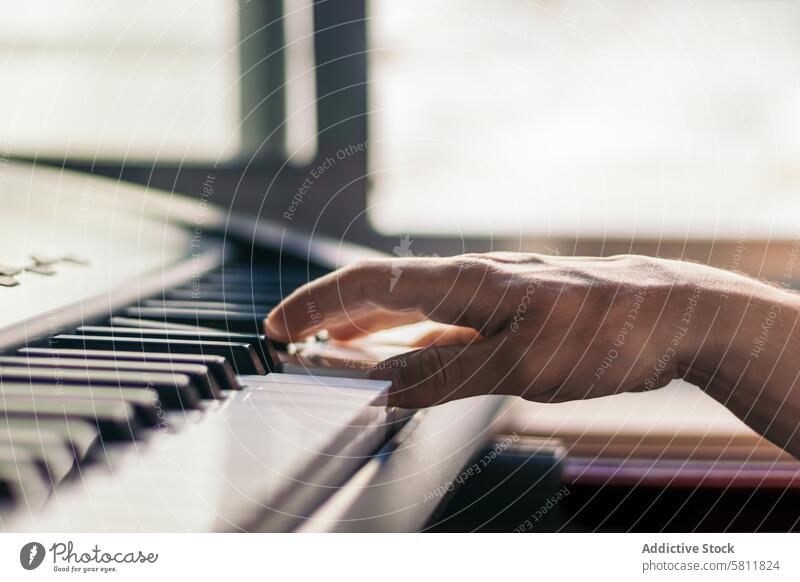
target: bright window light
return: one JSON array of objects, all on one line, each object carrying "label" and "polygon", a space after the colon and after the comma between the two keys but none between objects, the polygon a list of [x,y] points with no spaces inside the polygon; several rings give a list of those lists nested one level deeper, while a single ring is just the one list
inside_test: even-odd
[{"label": "bright window light", "polygon": [[460,0],[429,2],[421,0],[373,0],[369,5],[370,59],[371,169],[370,219],[384,233],[673,238],[797,237],[800,228],[800,2],[681,2],[647,3],[613,0],[600,3]]},{"label": "bright window light", "polygon": [[240,146],[240,106],[238,42],[239,7],[236,0],[169,0],[126,2],[119,0],[0,0],[0,79],[0,141],[15,155],[67,157],[92,160],[98,159],[164,161],[225,159],[235,154]]}]

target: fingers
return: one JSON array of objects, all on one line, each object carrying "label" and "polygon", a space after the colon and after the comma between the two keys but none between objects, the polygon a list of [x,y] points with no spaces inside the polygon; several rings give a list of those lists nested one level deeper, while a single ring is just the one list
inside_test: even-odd
[{"label": "fingers", "polygon": [[420,318],[419,314],[415,313],[392,312],[384,310],[376,310],[350,320],[346,323],[333,327],[328,326],[328,331],[331,338],[336,340],[345,341],[352,340],[379,331],[391,328],[418,322]]},{"label": "fingers", "polygon": [[[309,336],[322,329],[345,327],[377,310],[399,313],[411,322],[431,317],[446,323],[456,323],[475,289],[465,289],[459,282],[460,263],[452,259],[422,258],[369,260],[327,275],[308,284],[295,291],[270,313],[265,323],[266,333],[278,341],[291,341]],[[380,323],[382,319],[378,318],[373,323]]]},{"label": "fingers", "polygon": [[447,345],[464,345],[484,339],[478,332],[471,328],[456,326],[442,324],[435,329],[431,330],[415,340],[412,344],[416,347],[449,346]]},{"label": "fingers", "polygon": [[423,408],[463,398],[484,394],[501,393],[508,369],[504,352],[505,339],[496,337],[483,341],[478,341],[465,345],[425,348],[384,361],[369,376],[374,379],[392,380],[388,396],[388,405],[404,408]]}]

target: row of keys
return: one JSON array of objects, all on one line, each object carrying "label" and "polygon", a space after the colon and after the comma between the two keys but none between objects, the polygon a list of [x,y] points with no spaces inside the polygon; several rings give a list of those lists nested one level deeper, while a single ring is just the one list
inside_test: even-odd
[{"label": "row of keys", "polygon": [[88,265],[88,260],[74,254],[70,254],[58,256],[53,256],[38,254],[31,255],[32,263],[25,266],[17,266],[4,264],[0,263],[0,286],[7,287],[11,287],[21,284],[15,276],[23,272],[29,272],[37,274],[50,276],[56,274],[54,266],[59,263],[70,263],[76,265],[84,266]]},{"label": "row of keys", "polygon": [[[261,330],[264,315],[284,295],[312,276],[298,270],[276,280],[272,269],[254,273],[237,269],[206,275],[202,283],[187,284],[123,310],[102,324],[81,326],[68,333],[53,335],[47,345],[26,347],[0,358],[0,430],[0,466],[0,503],[42,502],[57,483],[76,473],[81,465],[107,457],[108,451],[145,437],[154,429],[174,427],[183,415],[203,413],[213,401],[225,400],[230,391],[243,390],[236,374],[263,375],[281,370],[281,358]],[[194,293],[213,290],[204,301],[193,295],[186,298],[173,298],[170,292]],[[247,289],[258,294],[257,301],[243,298]],[[44,264],[66,258],[35,257]]]}]

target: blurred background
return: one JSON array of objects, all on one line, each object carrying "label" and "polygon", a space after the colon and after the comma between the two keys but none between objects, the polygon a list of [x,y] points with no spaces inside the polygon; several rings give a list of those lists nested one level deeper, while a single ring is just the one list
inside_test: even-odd
[{"label": "blurred background", "polygon": [[[707,238],[735,236],[793,236],[800,226],[781,212],[781,208],[800,218],[800,34],[800,5],[795,2],[547,2],[508,1],[490,5],[479,1],[428,2],[383,0],[371,3],[370,51],[372,130],[381,145],[374,150],[373,167],[381,187],[374,190],[374,224],[382,230],[514,235],[540,233],[549,236]],[[421,205],[435,205],[434,213],[414,212]]]},{"label": "blurred background", "polygon": [[800,3],[732,1],[646,3],[623,0],[596,2],[506,0],[489,4],[475,0],[315,2],[308,0],[162,0],[158,2],[2,0],[0,27],[0,154],[68,166],[199,196],[205,175],[218,177],[217,203],[296,228],[348,238],[392,252],[404,238],[413,254],[449,254],[469,250],[516,249],[578,254],[633,252],[691,258],[793,284],[795,277],[785,266],[797,259],[800,219]]}]

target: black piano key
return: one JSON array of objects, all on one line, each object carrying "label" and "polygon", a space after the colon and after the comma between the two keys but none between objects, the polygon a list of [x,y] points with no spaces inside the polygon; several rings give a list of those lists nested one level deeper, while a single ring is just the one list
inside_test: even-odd
[{"label": "black piano key", "polygon": [[0,422],[4,422],[6,418],[22,418],[46,420],[55,419],[78,419],[93,423],[97,428],[102,439],[109,442],[118,441],[128,441],[136,439],[142,430],[136,418],[136,413],[132,406],[123,401],[104,401],[86,402],[79,399],[66,399],[56,402],[50,402],[46,400],[32,404],[23,400],[8,399],[4,401],[0,400]]},{"label": "black piano key", "polygon": [[[272,304],[278,302],[300,286],[295,284],[272,287],[266,286],[254,286],[249,284],[217,283],[201,283],[188,287],[177,287],[173,290],[191,291],[195,294],[182,300],[209,300],[199,298],[203,292],[210,294],[222,295],[226,296],[225,301],[234,301],[228,295],[233,293],[245,298],[240,302],[264,304]],[[176,299],[164,296],[164,299]]]},{"label": "black piano key", "polygon": [[301,284],[318,278],[330,271],[325,269],[313,268],[308,269],[282,268],[277,267],[273,269],[224,268],[221,270],[205,274],[201,277],[200,282],[230,283],[260,285],[277,285],[290,283]]},{"label": "black piano key", "polygon": [[184,339],[196,341],[231,341],[243,343],[259,343],[266,340],[264,334],[230,332],[211,328],[207,331],[179,329],[164,329],[111,326],[92,326],[79,326],[74,332],[84,335],[96,335],[132,337],[144,336],[142,337]]},{"label": "black piano key", "polygon": [[200,398],[189,377],[181,374],[140,372],[122,372],[98,370],[72,370],[35,368],[12,365],[0,365],[0,383],[13,382],[55,385],[59,387],[74,386],[111,386],[121,388],[148,389],[155,390],[164,406],[171,409],[198,409]]},{"label": "black piano key", "polygon": [[196,325],[203,327],[208,327],[230,332],[245,333],[260,333],[263,328],[263,323],[266,313],[261,313],[203,309],[160,308],[152,307],[130,307],[125,310],[126,315],[137,317],[157,319],[162,321]]},{"label": "black piano key", "polygon": [[[248,285],[255,286],[260,285],[268,287],[279,286],[282,282],[277,272],[253,272],[225,269],[227,270],[207,273],[200,278],[199,284],[219,284]],[[294,281],[301,277],[294,273],[288,276],[288,279]]]},{"label": "black piano key", "polygon": [[20,349],[18,353],[22,355],[47,357],[57,361],[61,358],[78,358],[92,360],[110,360],[116,362],[128,361],[133,362],[180,364],[194,364],[206,366],[217,383],[223,390],[238,390],[242,388],[233,369],[225,357],[208,354],[191,354],[160,352],[122,351],[74,349],[44,348],[30,347]]},{"label": "black piano key", "polygon": [[204,274],[199,280],[194,280],[191,285],[182,285],[181,288],[192,288],[196,290],[202,287],[224,287],[228,289],[238,288],[252,292],[288,292],[329,273],[328,269],[313,269],[309,271],[305,269],[298,269],[242,270],[231,270],[227,269]]},{"label": "black piano key", "polygon": [[178,288],[169,290],[164,293],[165,300],[206,301],[212,301],[242,303],[266,305],[276,305],[281,301],[282,297],[288,295],[290,290],[283,293],[279,291],[271,292],[265,292],[261,290],[231,290],[216,286],[212,287],[202,287],[197,289],[191,288]]},{"label": "black piano key", "polygon": [[192,300],[151,300],[141,302],[142,307],[176,308],[187,309],[205,309],[243,312],[266,315],[276,304],[264,305],[260,305],[253,302],[208,301]]},{"label": "black piano key", "polygon": [[159,329],[178,329],[198,331],[214,331],[209,328],[201,328],[196,326],[179,324],[171,324],[161,321],[122,317],[116,316],[109,319],[109,324],[113,326]]},{"label": "black piano key", "polygon": [[152,338],[128,338],[116,336],[92,336],[61,334],[50,338],[50,346],[56,348],[144,352],[163,352],[179,354],[193,354],[222,356],[229,358],[231,363],[239,374],[248,374],[265,375],[266,371],[254,348],[250,344],[234,342],[220,342],[214,341],[204,342],[185,340],[158,339]]},{"label": "black piano key", "polygon": [[97,336],[161,338],[197,341],[201,342],[214,341],[223,341],[247,343],[256,348],[256,353],[267,370],[277,372],[281,371],[281,362],[276,350],[265,335],[237,333],[215,330],[207,332],[199,331],[150,329],[106,326],[81,326],[76,330],[75,334]]},{"label": "black piano key", "polygon": [[197,364],[184,364],[172,362],[145,362],[110,360],[96,360],[60,357],[56,359],[48,357],[12,356],[0,356],[0,369],[4,366],[20,366],[51,369],[103,370],[121,372],[142,372],[180,374],[188,376],[201,397],[208,399],[216,399],[221,398],[220,389],[214,377],[206,366]]},{"label": "black piano key", "polygon": [[[267,371],[272,372],[280,372],[282,368],[281,362],[276,350],[277,346],[285,349],[285,345],[279,344],[275,345],[260,333],[263,326],[263,318],[262,314],[206,309],[192,309],[145,307],[130,307],[126,310],[132,314],[136,312],[142,316],[163,319],[170,322],[188,322],[215,329],[226,334],[225,341],[239,341],[245,338],[253,338],[252,342]],[[182,337],[177,333],[164,333],[168,336]],[[208,336],[208,340],[216,341],[216,337]],[[191,336],[187,333],[185,337],[189,340]],[[247,334],[247,336],[235,335],[237,334]]]},{"label": "black piano key", "polygon": [[95,386],[87,387],[68,384],[54,385],[26,384],[4,382],[0,388],[0,396],[4,399],[21,399],[32,403],[44,400],[51,402],[74,399],[80,399],[86,402],[111,401],[124,401],[134,408],[137,418],[142,426],[155,427],[163,423],[164,417],[159,397],[155,390],[147,388],[120,388],[113,386]]}]

